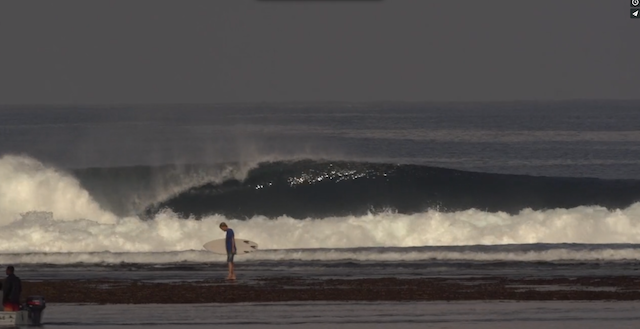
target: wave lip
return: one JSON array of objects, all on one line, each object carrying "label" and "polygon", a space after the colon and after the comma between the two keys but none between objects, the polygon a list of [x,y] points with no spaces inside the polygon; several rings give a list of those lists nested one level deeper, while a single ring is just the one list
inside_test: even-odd
[{"label": "wave lip", "polygon": [[263,163],[249,172],[244,180],[229,180],[219,183],[210,183],[195,187],[146,208],[143,214],[149,218],[166,209],[186,217],[201,218],[208,215],[217,214],[232,218],[249,218],[260,215],[272,218],[287,216],[298,219],[365,215],[370,212],[393,211],[403,214],[413,214],[433,209],[448,212],[476,209],[488,212],[503,212],[515,214],[524,209],[540,210],[561,208],[566,209],[582,206],[601,206],[610,209],[623,209],[640,200],[640,180],[609,180],[589,178],[562,178],[496,174],[472,172],[416,165],[403,165],[339,161],[335,162],[304,160],[303,161]]}]

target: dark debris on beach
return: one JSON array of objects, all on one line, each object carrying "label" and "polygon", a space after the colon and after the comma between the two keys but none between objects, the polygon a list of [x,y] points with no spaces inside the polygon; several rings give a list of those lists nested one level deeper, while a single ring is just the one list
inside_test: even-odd
[{"label": "dark debris on beach", "polygon": [[224,280],[210,280],[191,282],[166,283],[137,281],[80,280],[42,281],[23,281],[23,296],[43,294],[48,302],[63,303],[128,304],[154,304],[264,302],[309,301],[452,301],[475,300],[513,300],[517,301],[536,300],[640,300],[640,277],[619,277],[542,278],[520,279],[488,277],[468,278],[422,278],[410,279],[390,278],[305,280],[298,278],[266,278],[248,282],[228,282]]}]

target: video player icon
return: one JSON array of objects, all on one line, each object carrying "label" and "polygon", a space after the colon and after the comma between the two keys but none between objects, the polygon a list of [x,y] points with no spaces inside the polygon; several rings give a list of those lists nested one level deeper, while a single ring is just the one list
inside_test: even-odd
[{"label": "video player icon", "polygon": [[631,9],[631,16],[629,16],[633,19],[635,19],[640,18],[640,9]]},{"label": "video player icon", "polygon": [[640,0],[631,0],[631,6],[634,7],[640,7]]}]

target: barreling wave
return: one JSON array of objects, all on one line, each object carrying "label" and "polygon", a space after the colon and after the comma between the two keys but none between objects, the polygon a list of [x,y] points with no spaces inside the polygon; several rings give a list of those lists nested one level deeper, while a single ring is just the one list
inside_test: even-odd
[{"label": "barreling wave", "polygon": [[513,215],[524,209],[540,210],[561,208],[566,209],[582,206],[600,206],[610,209],[623,209],[640,200],[640,180],[608,180],[589,178],[564,178],[480,173],[416,165],[403,165],[353,162],[304,160],[300,161],[263,163],[248,172],[244,179],[231,179],[220,182],[213,182],[190,188],[168,199],[150,206],[144,212],[144,216],[151,217],[167,208],[183,217],[201,218],[208,215],[217,214],[232,218],[250,218],[255,216],[305,218],[323,218],[335,216],[357,216],[386,211],[408,214],[418,213],[433,209],[444,212],[449,212],[476,209],[488,212],[505,212]]},{"label": "barreling wave", "polygon": [[[263,163],[238,179],[228,173],[192,179],[199,185],[189,188],[189,175],[176,176],[186,189],[182,190],[173,181],[162,186],[174,186],[176,193],[154,207],[147,221],[135,216],[118,216],[94,198],[94,190],[102,189],[113,198],[127,199],[136,193],[132,187],[152,179],[139,174],[151,169],[102,169],[98,176],[91,170],[83,171],[85,176],[55,169],[28,157],[0,157],[0,255],[13,254],[20,262],[42,254],[46,263],[50,254],[61,262],[133,260],[133,253],[152,258],[166,252],[169,259],[191,255],[183,260],[196,260],[204,255],[198,253],[176,254],[184,252],[202,250],[203,243],[223,236],[217,225],[222,221],[229,222],[239,237],[257,242],[262,250],[277,250],[259,257],[281,257],[295,259],[299,249],[329,249],[322,251],[305,250],[300,259],[393,259],[398,255],[395,250],[373,251],[362,254],[358,250],[333,251],[339,249],[362,248],[408,248],[430,246],[499,245],[548,243],[611,244],[640,244],[640,203],[633,203],[638,193],[638,181],[608,181],[592,179],[549,178],[475,173],[419,166],[362,163],[301,161]],[[637,258],[637,246],[628,250],[580,251],[569,258]],[[416,259],[435,257],[433,252],[452,258],[459,257],[446,250],[417,250]],[[170,189],[154,196],[172,195]],[[130,173],[119,179],[112,173]],[[506,253],[495,257],[506,259],[512,254]],[[89,177],[96,185],[87,189]],[[563,251],[559,251],[553,259],[562,258]],[[543,260],[546,252],[538,250],[539,255]],[[120,184],[122,193],[113,192]]]},{"label": "barreling wave", "polygon": [[0,223],[7,223],[19,218],[21,213],[32,211],[52,211],[56,217],[69,220],[86,219],[112,223],[119,218],[139,215],[146,219],[155,218],[160,212],[169,211],[182,218],[201,218],[211,215],[219,215],[227,218],[246,219],[261,216],[269,218],[287,217],[296,219],[356,216],[385,212],[412,214],[435,210],[441,212],[452,212],[474,209],[486,212],[503,212],[514,215],[523,210],[569,209],[581,206],[600,206],[609,209],[623,209],[640,200],[640,180],[608,180],[589,178],[564,178],[482,173],[414,165],[401,165],[377,163],[309,160],[265,162],[259,164],[171,165],[156,167],[89,168],[64,171],[45,165],[32,158],[17,156],[0,157]]}]

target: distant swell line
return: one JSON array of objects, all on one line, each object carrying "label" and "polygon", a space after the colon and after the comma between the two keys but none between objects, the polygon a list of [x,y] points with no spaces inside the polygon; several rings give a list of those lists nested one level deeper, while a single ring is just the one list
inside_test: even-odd
[{"label": "distant swell line", "polygon": [[243,181],[233,179],[218,183],[210,183],[191,188],[162,202],[151,205],[145,209],[144,216],[151,217],[167,208],[181,216],[199,218],[214,214],[235,218],[250,218],[258,215],[272,218],[287,216],[298,219],[364,215],[371,212],[392,211],[404,214],[423,212],[432,209],[447,212],[475,209],[491,212],[505,212],[513,214],[528,208],[535,210],[562,208],[566,209],[581,206],[601,206],[611,209],[625,208],[640,200],[640,180],[607,180],[588,178],[563,178],[481,173],[414,165],[404,165],[352,162],[306,161],[263,163],[249,172]]}]

